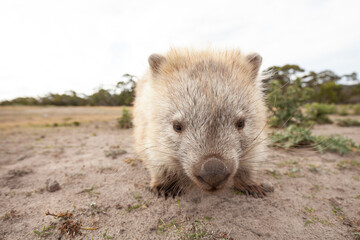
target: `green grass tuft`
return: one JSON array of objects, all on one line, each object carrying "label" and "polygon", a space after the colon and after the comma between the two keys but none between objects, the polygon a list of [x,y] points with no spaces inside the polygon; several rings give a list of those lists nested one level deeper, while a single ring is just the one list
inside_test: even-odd
[{"label": "green grass tuft", "polygon": [[52,229],[56,227],[52,225],[48,227],[44,226],[41,232],[37,230],[34,230],[34,233],[40,237],[45,237],[54,233],[49,231],[51,230],[49,229]]}]

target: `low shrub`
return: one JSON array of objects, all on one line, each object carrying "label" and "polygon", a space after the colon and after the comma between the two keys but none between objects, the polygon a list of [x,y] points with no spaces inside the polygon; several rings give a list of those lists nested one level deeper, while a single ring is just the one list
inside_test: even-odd
[{"label": "low shrub", "polygon": [[332,135],[327,137],[325,136],[316,136],[315,144],[314,147],[317,151],[321,152],[325,152],[326,151],[338,153],[341,155],[354,151],[360,150],[360,146],[356,145],[351,139],[345,138],[339,135]]},{"label": "low shrub", "polygon": [[356,115],[360,115],[360,104],[355,104],[357,105],[353,105],[353,113]]},{"label": "low shrub", "polygon": [[360,126],[360,121],[348,118],[344,119],[342,119],[337,121],[337,125],[341,126],[342,127]]},{"label": "low shrub", "polygon": [[269,86],[268,93],[266,97],[266,101],[269,109],[272,115],[268,124],[272,127],[283,127],[288,126],[293,124],[302,125],[307,122],[306,118],[302,112],[300,108],[302,106],[309,100],[313,90],[309,88],[303,88],[299,79],[287,86],[282,86],[280,82],[276,80],[270,81]]},{"label": "low shrub", "polygon": [[350,113],[348,113],[348,108],[345,106],[344,106],[340,107],[340,109],[338,110],[338,114],[342,116],[346,116]]},{"label": "low shrub", "polygon": [[273,132],[269,135],[270,139],[270,145],[271,147],[288,149],[293,148],[310,147],[317,151],[322,152],[328,151],[331,152],[335,152],[341,155],[354,151],[360,150],[360,146],[356,145],[352,140],[337,135],[325,136],[318,136],[312,135],[311,130],[307,128],[291,125],[283,131]]},{"label": "low shrub", "polygon": [[123,129],[127,129],[132,127],[133,126],[132,121],[132,116],[128,109],[126,109],[125,106],[122,110],[122,115],[118,120],[118,126]]},{"label": "low shrub", "polygon": [[279,131],[277,132],[275,131],[270,134],[270,142],[271,142],[270,146],[278,148],[283,148],[287,149],[291,148],[295,148],[312,145],[315,141],[315,137],[311,135],[311,131],[309,128],[301,127],[293,125],[288,126],[284,131]]},{"label": "low shrub", "polygon": [[333,104],[313,103],[311,104],[306,104],[305,106],[306,112],[306,116],[308,119],[309,120],[320,124],[331,123],[332,123],[332,120],[326,115],[336,113],[336,106]]}]

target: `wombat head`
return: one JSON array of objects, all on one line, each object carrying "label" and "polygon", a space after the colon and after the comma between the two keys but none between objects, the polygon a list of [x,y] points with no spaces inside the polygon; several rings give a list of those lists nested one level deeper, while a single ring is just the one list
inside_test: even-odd
[{"label": "wombat head", "polygon": [[151,55],[149,59],[152,89],[154,89],[154,115],[157,126],[158,141],[171,158],[179,163],[188,177],[202,189],[211,192],[223,188],[235,174],[241,164],[246,164],[250,161],[249,157],[245,157],[247,150],[251,148],[255,140],[261,133],[265,124],[265,111],[261,89],[261,85],[258,73],[262,60],[261,56],[257,54],[243,55],[238,51],[206,51],[172,50],[165,56],[155,54]]}]

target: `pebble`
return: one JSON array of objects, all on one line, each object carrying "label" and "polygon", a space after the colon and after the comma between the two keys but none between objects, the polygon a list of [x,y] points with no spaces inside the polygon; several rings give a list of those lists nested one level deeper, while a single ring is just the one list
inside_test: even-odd
[{"label": "pebble", "polygon": [[261,185],[266,192],[273,192],[274,190],[274,188],[273,184],[269,183],[269,182],[265,183],[261,183]]},{"label": "pebble", "polygon": [[59,183],[55,180],[48,179],[46,182],[46,190],[50,192],[54,192],[60,189],[60,187]]}]

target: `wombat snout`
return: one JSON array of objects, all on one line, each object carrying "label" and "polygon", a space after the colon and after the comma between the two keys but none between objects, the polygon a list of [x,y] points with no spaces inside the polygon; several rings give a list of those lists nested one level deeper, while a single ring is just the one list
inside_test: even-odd
[{"label": "wombat snout", "polygon": [[221,185],[226,182],[230,174],[228,169],[226,165],[220,160],[216,158],[211,158],[207,160],[201,165],[201,167],[197,179],[202,183],[209,186],[211,190],[215,190]]}]

